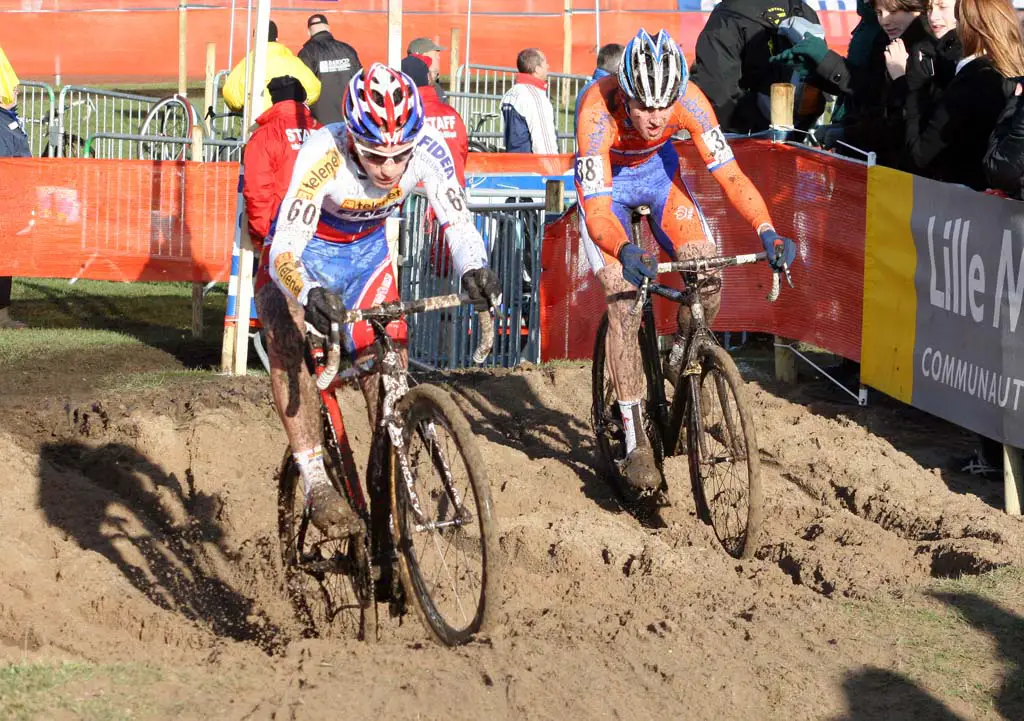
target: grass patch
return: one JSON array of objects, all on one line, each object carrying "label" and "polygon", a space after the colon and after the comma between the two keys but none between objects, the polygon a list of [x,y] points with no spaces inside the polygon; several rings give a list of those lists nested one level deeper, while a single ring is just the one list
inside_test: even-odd
[{"label": "grass patch", "polygon": [[1024,719],[1024,568],[1008,567],[978,576],[965,576],[959,579],[934,581],[921,593],[898,599],[885,598],[866,604],[851,604],[847,607],[879,634],[878,643],[890,646],[895,654],[896,671],[909,682],[944,702],[955,699],[972,708],[971,719]]},{"label": "grass patch", "polygon": [[47,356],[71,354],[87,349],[120,346],[141,343],[138,339],[127,334],[114,331],[94,330],[89,331],[42,329],[26,329],[19,331],[0,331],[0,363],[6,364]]},{"label": "grass patch", "polygon": [[6,718],[15,721],[53,717],[63,711],[88,721],[101,721],[140,718],[147,717],[148,704],[140,699],[146,687],[161,680],[160,672],[150,667],[138,665],[96,665],[74,663],[54,664],[13,664],[0,669],[0,706]]},{"label": "grass patch", "polygon": [[[127,335],[145,344],[167,352],[189,368],[219,367],[226,297],[226,284],[217,285],[203,300],[204,332],[199,339],[191,335],[192,303],[192,285],[186,282],[147,282],[129,283],[81,280],[73,284],[61,279],[15,278],[11,314],[34,328],[92,330]],[[69,344],[74,336],[66,337],[56,334],[51,336],[57,343]],[[110,335],[85,342],[93,345],[111,342]]]}]

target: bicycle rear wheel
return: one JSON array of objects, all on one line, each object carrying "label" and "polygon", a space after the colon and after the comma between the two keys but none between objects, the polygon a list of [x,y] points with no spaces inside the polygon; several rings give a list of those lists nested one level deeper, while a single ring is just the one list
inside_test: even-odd
[{"label": "bicycle rear wheel", "polygon": [[447,394],[437,387],[422,384],[410,390],[398,405],[403,424],[403,449],[413,488],[403,479],[401,458],[392,447],[391,499],[394,541],[398,550],[399,567],[406,597],[414,600],[423,623],[445,645],[461,645],[491,624],[499,599],[499,562],[496,525],[485,468],[467,420]]},{"label": "bicycle rear wheel", "polygon": [[[286,591],[298,617],[305,627],[305,635],[325,637],[355,637],[370,641],[376,641],[376,609],[370,560],[366,538],[328,539],[312,524],[305,506],[304,490],[298,467],[290,452],[286,452],[279,478],[278,519],[279,538]],[[327,471],[333,485],[344,495],[343,485],[340,481],[340,461],[329,451],[324,455]]]},{"label": "bicycle rear wheel", "polygon": [[[606,312],[603,316],[596,335],[592,366],[592,423],[599,453],[607,475],[620,497],[628,503],[635,503],[640,500],[636,492],[621,473],[620,466],[625,457],[625,438],[617,396],[607,361],[606,341],[608,330],[608,316]],[[659,358],[649,358],[648,345],[643,337],[646,330],[643,326],[640,331],[640,350],[647,380],[647,397],[643,399],[645,431],[651,444],[659,470],[663,467],[664,453],[661,434],[650,408],[654,364],[659,362]]]},{"label": "bicycle rear wheel", "polygon": [[[719,541],[729,554],[737,558],[749,558],[756,550],[761,528],[763,507],[758,447],[753,420],[742,379],[733,360],[722,347],[706,342],[698,350],[701,374],[689,376],[688,385],[678,391],[690,393],[686,415],[687,449],[692,484],[698,512],[703,520],[711,525]],[[700,413],[694,411],[694,398],[710,399],[710,404],[700,403]]]}]

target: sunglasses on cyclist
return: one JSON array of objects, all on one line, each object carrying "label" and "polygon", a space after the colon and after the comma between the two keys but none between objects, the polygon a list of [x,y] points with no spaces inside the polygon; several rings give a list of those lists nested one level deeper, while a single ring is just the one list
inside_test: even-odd
[{"label": "sunglasses on cyclist", "polygon": [[408,148],[399,152],[390,154],[368,149],[362,146],[358,143],[354,143],[356,149],[361,159],[375,166],[383,166],[390,159],[397,165],[404,163],[410,158],[414,150],[414,145]]}]

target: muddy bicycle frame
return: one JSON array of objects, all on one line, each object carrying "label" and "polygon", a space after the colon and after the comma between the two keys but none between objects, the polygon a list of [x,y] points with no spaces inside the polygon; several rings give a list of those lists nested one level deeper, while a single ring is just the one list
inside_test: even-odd
[{"label": "muddy bicycle frame", "polygon": [[[681,291],[645,278],[639,289],[636,303],[631,313],[644,313],[644,325],[652,330],[656,327],[650,295],[654,294],[689,308],[692,320],[685,334],[678,382],[693,386],[691,379],[698,378],[702,369],[697,355],[702,343],[719,345],[707,324],[701,300],[701,288],[712,282],[719,283],[718,273],[725,268],[767,261],[767,252],[695,259],[657,264],[657,273],[680,272],[685,286]],[[645,376],[657,380],[653,384],[649,412],[662,437],[662,447],[667,455],[674,455],[675,443],[687,414],[686,399],[695,405],[693,409],[699,419],[701,412],[701,395],[691,387],[688,392],[674,392],[671,405],[665,393],[657,332],[641,333],[641,342],[647,346],[642,354],[645,366]],[[772,273],[772,286],[767,298],[771,302],[776,302],[780,291],[780,277],[784,272],[788,283],[792,287],[789,269],[784,266],[784,271]],[[632,226],[634,242],[640,238],[640,227],[643,217],[648,216],[650,210],[643,206],[635,211],[632,218]],[[705,444],[704,435],[699,434],[700,443]]]},{"label": "muddy bicycle frame", "polygon": [[[368,492],[373,492],[392,470],[386,458],[385,437],[389,440],[397,458],[402,481],[407,488],[418,531],[463,524],[473,519],[461,516],[453,521],[436,523],[426,518],[421,509],[403,442],[404,427],[396,408],[409,389],[407,371],[398,348],[386,331],[387,324],[407,315],[456,307],[469,302],[467,295],[450,294],[405,302],[390,302],[368,309],[346,311],[341,321],[332,322],[325,352],[320,344],[310,342],[310,356],[323,408],[342,462],[342,479],[355,510],[367,524],[371,545],[371,562],[384,572],[393,559],[383,557],[390,554],[390,508],[384,503],[368,504],[335,392],[343,383],[378,374],[383,391],[378,398],[376,423],[373,429],[365,486]],[[341,324],[368,321],[375,332],[374,355],[339,372],[342,357]],[[473,355],[475,363],[482,363],[490,353],[494,337],[491,311],[478,311],[480,341]],[[452,483],[450,470],[444,462],[447,484],[458,507],[465,509]],[[492,299],[493,308],[500,304],[500,299]]]}]

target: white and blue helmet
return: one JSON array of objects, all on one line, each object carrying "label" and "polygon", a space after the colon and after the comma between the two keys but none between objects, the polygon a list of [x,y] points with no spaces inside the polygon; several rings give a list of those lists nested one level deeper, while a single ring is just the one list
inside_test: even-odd
[{"label": "white and blue helmet", "polygon": [[665,108],[677,100],[685,91],[688,78],[688,68],[681,49],[665,30],[660,30],[654,38],[642,28],[625,48],[620,61],[618,72],[619,85],[626,95],[648,108]]}]

